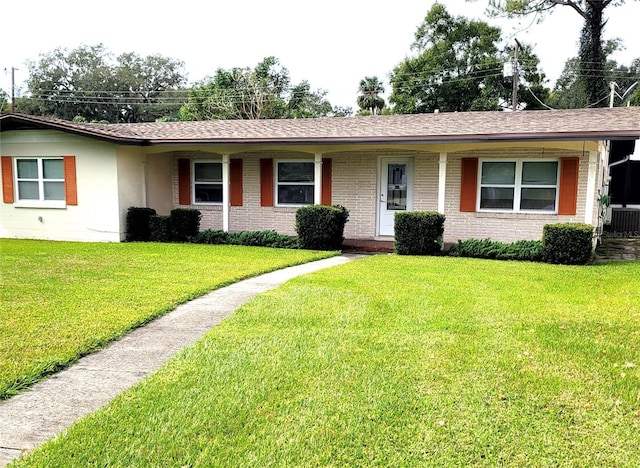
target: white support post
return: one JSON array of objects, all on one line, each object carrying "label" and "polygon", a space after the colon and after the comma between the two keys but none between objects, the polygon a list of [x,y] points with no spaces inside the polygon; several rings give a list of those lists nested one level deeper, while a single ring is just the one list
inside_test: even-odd
[{"label": "white support post", "polygon": [[598,151],[589,151],[588,175],[587,180],[586,200],[585,207],[585,218],[584,223],[592,225],[593,223],[593,219],[596,193],[597,171]]},{"label": "white support post", "polygon": [[229,229],[230,195],[230,159],[228,154],[222,154],[222,187],[223,191],[222,195],[223,219],[223,231],[228,233]]},{"label": "white support post", "polygon": [[439,174],[438,197],[438,212],[444,215],[445,211],[445,196],[446,180],[447,158],[447,152],[442,152],[444,153],[440,153],[439,164]]},{"label": "white support post", "polygon": [[314,204],[319,205],[322,203],[322,154],[316,153],[314,161],[315,164],[314,169]]}]

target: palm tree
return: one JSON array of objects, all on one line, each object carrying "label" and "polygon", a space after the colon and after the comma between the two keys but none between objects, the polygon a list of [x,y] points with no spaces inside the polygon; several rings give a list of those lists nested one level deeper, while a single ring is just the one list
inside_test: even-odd
[{"label": "palm tree", "polygon": [[376,75],[372,77],[366,77],[360,81],[359,88],[359,94],[357,98],[357,103],[361,110],[369,110],[374,115],[384,108],[385,103],[384,99],[379,95],[384,93],[384,88],[382,83]]}]

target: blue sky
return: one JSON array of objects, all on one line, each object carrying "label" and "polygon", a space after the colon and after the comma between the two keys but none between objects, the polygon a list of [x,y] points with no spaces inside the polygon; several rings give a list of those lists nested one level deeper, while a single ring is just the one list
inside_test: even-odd
[{"label": "blue sky", "polygon": [[[376,75],[385,82],[392,69],[409,54],[414,33],[434,1],[326,0],[317,3],[288,0],[236,0],[232,2],[189,0],[167,3],[143,0],[96,2],[73,0],[34,0],[26,3],[12,1],[2,5],[3,37],[0,53],[0,87],[10,94],[10,68],[15,67],[16,84],[19,88],[27,77],[26,60],[37,60],[40,54],[49,52],[58,47],[74,48],[81,44],[92,45],[102,43],[113,53],[135,52],[141,55],[159,54],[184,61],[189,81],[197,81],[214,74],[217,68],[254,66],[265,56],[274,55],[290,72],[293,82],[307,79],[313,88],[326,89],[332,105],[357,107],[355,102],[359,80],[365,76]],[[558,7],[555,13],[538,25],[526,18],[519,26],[515,20],[495,20],[484,17],[485,0],[468,3],[463,0],[442,0],[450,13],[484,20],[502,27],[504,36],[534,45],[551,85],[561,72],[566,59],[575,55],[581,23],[579,16],[568,7]],[[627,49],[614,58],[626,64],[640,55],[640,37],[637,33],[637,20],[640,16],[640,2],[628,0],[624,6],[608,9],[609,18],[604,37],[621,37]]]}]

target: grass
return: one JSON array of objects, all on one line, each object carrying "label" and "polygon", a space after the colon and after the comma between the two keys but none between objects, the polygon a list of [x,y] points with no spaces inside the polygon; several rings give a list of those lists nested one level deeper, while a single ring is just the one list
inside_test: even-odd
[{"label": "grass", "polygon": [[332,254],[297,250],[284,250],[227,246],[210,246],[179,244],[128,243],[122,244],[49,242],[0,239],[1,298],[0,317],[0,399],[5,399],[31,383],[74,362],[81,356],[99,348],[130,330],[172,309],[179,304],[234,281],[285,266],[325,257]]},{"label": "grass", "polygon": [[639,466],[637,444],[640,424],[640,264],[626,263],[578,267],[454,258],[375,256],[301,277],[254,299],[159,371],[94,414],[83,419],[62,436],[18,460],[16,466],[604,466]]}]

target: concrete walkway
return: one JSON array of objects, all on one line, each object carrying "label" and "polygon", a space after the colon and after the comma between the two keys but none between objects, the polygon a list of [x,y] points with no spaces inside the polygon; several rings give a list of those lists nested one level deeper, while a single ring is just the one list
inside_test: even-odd
[{"label": "concrete walkway", "polygon": [[245,280],[212,292],[200,298],[180,306],[173,311],[128,334],[103,350],[80,359],[75,365],[36,384],[28,390],[0,403],[0,466],[4,466],[25,452],[56,436],[82,417],[97,410],[118,395],[161,367],[178,351],[194,343],[212,328],[253,297],[276,287],[297,276],[344,263],[361,256],[357,255],[343,255],[288,268]]}]

